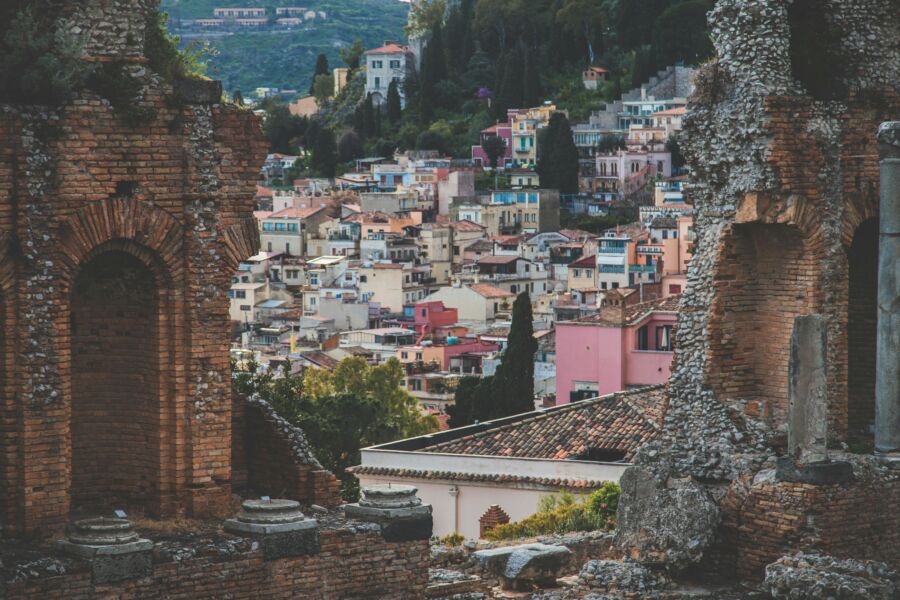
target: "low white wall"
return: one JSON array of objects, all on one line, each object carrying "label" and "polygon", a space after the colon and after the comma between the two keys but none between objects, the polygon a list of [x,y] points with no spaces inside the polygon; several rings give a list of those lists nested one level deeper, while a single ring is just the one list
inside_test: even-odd
[{"label": "low white wall", "polygon": [[[433,507],[434,535],[443,536],[456,532],[469,539],[477,539],[479,535],[479,520],[492,504],[498,504],[515,522],[535,513],[541,497],[560,491],[556,488],[535,484],[518,482],[446,480],[374,475],[359,475],[361,486],[388,483],[412,485],[417,488],[419,497]],[[628,464],[444,454],[366,449],[362,453],[362,466],[396,468],[480,475],[512,476],[601,481],[618,481]]]}]

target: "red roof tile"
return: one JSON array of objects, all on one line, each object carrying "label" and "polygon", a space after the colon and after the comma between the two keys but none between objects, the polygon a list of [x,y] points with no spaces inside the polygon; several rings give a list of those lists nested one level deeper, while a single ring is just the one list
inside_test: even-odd
[{"label": "red roof tile", "polygon": [[471,290],[486,298],[510,297],[514,297],[514,294],[505,290],[496,287],[489,284],[481,283],[476,283],[469,286]]}]

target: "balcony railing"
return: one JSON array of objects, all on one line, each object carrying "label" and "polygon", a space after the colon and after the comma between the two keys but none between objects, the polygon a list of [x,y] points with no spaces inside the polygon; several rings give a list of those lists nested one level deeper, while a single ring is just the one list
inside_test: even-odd
[{"label": "balcony railing", "polygon": [[627,248],[623,247],[606,247],[602,246],[598,248],[598,252],[604,254],[625,254]]}]

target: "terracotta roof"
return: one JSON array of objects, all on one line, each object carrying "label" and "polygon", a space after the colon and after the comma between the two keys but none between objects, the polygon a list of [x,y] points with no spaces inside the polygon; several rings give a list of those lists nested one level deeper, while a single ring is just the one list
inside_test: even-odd
[{"label": "terracotta roof", "polygon": [[485,229],[485,227],[469,220],[462,220],[449,224],[455,229],[461,231],[481,231]]},{"label": "terracotta roof", "polygon": [[423,452],[471,455],[555,459],[574,459],[590,450],[612,450],[624,453],[624,460],[631,461],[637,448],[659,436],[660,430],[657,414],[665,399],[665,386],[659,385],[611,394],[597,398],[575,402],[545,412],[537,411],[523,420],[494,427],[457,439],[424,448]]},{"label": "terracotta roof", "polygon": [[378,48],[372,49],[365,52],[366,55],[373,54],[383,54],[404,53],[409,51],[408,47],[404,46],[394,43],[390,43]]},{"label": "terracotta roof", "polygon": [[465,249],[467,251],[475,251],[488,252],[492,251],[493,247],[493,243],[488,240],[480,239],[467,246]]},{"label": "terracotta roof", "polygon": [[584,230],[574,229],[560,229],[559,233],[566,237],[570,239],[577,240],[582,240],[596,237],[596,235],[590,232]]},{"label": "terracotta roof", "polygon": [[600,67],[596,67],[592,66],[587,69],[587,70],[592,71],[598,73],[607,73],[608,71],[607,69]]},{"label": "terracotta roof", "polygon": [[485,283],[478,283],[469,285],[469,289],[486,298],[510,297],[514,297],[515,295],[507,291]]},{"label": "terracotta roof", "polygon": [[578,259],[569,264],[569,267],[596,267],[596,255],[590,255]]},{"label": "terracotta roof", "polygon": [[555,489],[591,489],[598,488],[605,482],[601,480],[585,480],[509,475],[504,473],[484,474],[478,474],[461,472],[420,470],[400,468],[369,466],[359,465],[346,470],[356,475],[388,476],[392,477],[449,481],[477,481],[497,483],[525,483],[545,486]]},{"label": "terracotta roof", "polygon": [[677,219],[673,217],[667,216],[658,216],[652,220],[650,227],[656,229],[672,229],[677,228]]},{"label": "terracotta roof", "polygon": [[625,312],[625,316],[626,322],[630,324],[640,320],[645,316],[651,312],[671,312],[678,313],[681,296],[676,295],[664,298],[636,304],[626,307]]},{"label": "terracotta roof", "polygon": [[516,255],[492,255],[482,257],[476,261],[480,264],[507,264],[512,263],[519,260],[525,260],[520,257]]},{"label": "terracotta roof", "polygon": [[402,269],[403,265],[396,263],[375,263],[372,268],[379,269]]},{"label": "terracotta roof", "polygon": [[687,110],[685,106],[682,106],[662,111],[651,113],[651,116],[675,116],[682,115],[686,114]]},{"label": "terracotta roof", "polygon": [[324,353],[319,351],[315,351],[311,352],[305,352],[301,354],[301,357],[310,362],[322,368],[329,370],[333,370],[338,365],[339,361]]},{"label": "terracotta roof", "polygon": [[322,208],[287,208],[285,209],[274,213],[268,218],[306,218],[324,209]]}]

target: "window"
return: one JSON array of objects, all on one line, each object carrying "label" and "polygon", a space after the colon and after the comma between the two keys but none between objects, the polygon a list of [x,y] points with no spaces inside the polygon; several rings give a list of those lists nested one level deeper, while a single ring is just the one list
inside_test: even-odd
[{"label": "window", "polygon": [[[372,63],[372,68],[376,69],[380,69],[383,68],[383,61],[379,60],[373,60]],[[376,82],[377,80],[379,78],[376,78]],[[376,86],[377,88],[377,83]]]},{"label": "window", "polygon": [[581,276],[581,272],[580,269],[574,269],[574,277],[579,277]]},{"label": "window", "polygon": [[648,335],[648,326],[646,325],[639,328],[637,332],[637,350],[648,350],[649,346]]},{"label": "window", "polygon": [[421,315],[422,317],[426,317],[427,315],[427,309],[423,308],[422,310],[421,308]]},{"label": "window", "polygon": [[311,306],[315,306],[317,301],[316,297],[312,296],[314,297],[310,297],[310,304]]},{"label": "window", "polygon": [[656,328],[656,349],[660,351],[672,351],[672,325],[664,325]]},{"label": "window", "polygon": [[238,299],[246,299],[246,291],[242,290],[236,290],[234,293],[234,297]]},{"label": "window", "polygon": [[251,310],[251,306],[249,305],[240,305],[240,308],[239,306],[240,311],[248,312]]},{"label": "window", "polygon": [[272,252],[273,248],[272,247],[272,242],[267,242],[267,250],[268,252]]},{"label": "window", "polygon": [[606,290],[607,288],[607,282],[601,282],[600,285],[602,290]]},{"label": "window", "polygon": [[285,246],[285,253],[290,254],[291,250],[290,249],[290,243],[286,243]]},{"label": "window", "polygon": [[359,277],[359,281],[362,283],[366,283],[367,281],[367,277],[366,275],[362,275]]},{"label": "window", "polygon": [[419,379],[414,379],[410,380],[410,389],[413,391],[421,391],[422,389],[422,381]]},{"label": "window", "polygon": [[400,67],[400,60],[391,60],[389,64],[390,68],[393,69],[399,69]]},{"label": "window", "polygon": [[241,281],[245,283],[249,283],[249,276],[245,276],[247,275],[241,277]]},{"label": "window", "polygon": [[401,353],[401,358],[404,359],[408,359],[408,352],[404,351],[402,352]]},{"label": "window", "polygon": [[618,289],[619,287],[619,283],[617,282],[612,282],[612,289]]},{"label": "window", "polygon": [[663,230],[662,233],[662,239],[668,239],[668,230]]},{"label": "window", "polygon": [[416,352],[415,356],[417,361],[421,361],[423,358],[423,353],[421,352]]},{"label": "window", "polygon": [[379,77],[375,77],[374,80],[374,88],[376,89],[380,89],[381,85],[381,78]]},{"label": "window", "polygon": [[674,295],[680,294],[682,290],[682,288],[680,284],[670,284],[668,290],[669,288],[669,294]]},{"label": "window", "polygon": [[663,165],[664,165],[663,161],[657,161],[657,172],[659,173],[663,173]]}]

